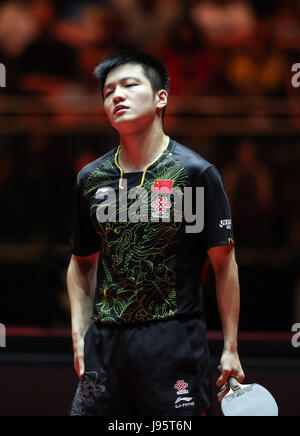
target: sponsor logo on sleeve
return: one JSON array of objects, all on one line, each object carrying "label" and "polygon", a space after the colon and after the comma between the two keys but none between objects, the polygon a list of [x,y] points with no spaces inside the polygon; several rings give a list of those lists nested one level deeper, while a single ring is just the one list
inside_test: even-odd
[{"label": "sponsor logo on sleeve", "polygon": [[221,220],[219,224],[220,229],[221,228],[226,227],[226,229],[230,229],[231,231],[232,225],[232,220],[230,219],[224,219],[226,220]]}]

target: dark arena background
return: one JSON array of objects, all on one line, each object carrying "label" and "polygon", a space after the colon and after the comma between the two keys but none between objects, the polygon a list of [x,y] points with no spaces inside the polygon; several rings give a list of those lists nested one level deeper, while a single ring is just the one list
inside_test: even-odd
[{"label": "dark arena background", "polygon": [[[119,49],[136,48],[158,56],[167,64],[171,78],[171,92],[165,123],[166,133],[215,164],[221,173],[232,208],[241,291],[241,305],[239,351],[247,383],[257,382],[269,389],[278,402],[280,416],[300,416],[299,388],[300,382],[300,290],[299,254],[300,244],[299,160],[300,156],[300,0],[246,1],[148,0],[50,1],[44,0],[0,2],[0,61],[1,65],[0,112],[0,263],[1,285],[0,320],[7,337],[2,334],[0,353],[0,416],[66,416],[77,385],[73,362],[70,322],[65,276],[70,256],[70,236],[72,221],[72,199],[75,176],[84,165],[116,146],[118,138],[106,120],[93,70],[103,56]],[[217,308],[212,267],[207,263],[203,276],[208,332],[214,386],[222,345],[221,326]],[[221,415],[214,389],[214,415]]]}]

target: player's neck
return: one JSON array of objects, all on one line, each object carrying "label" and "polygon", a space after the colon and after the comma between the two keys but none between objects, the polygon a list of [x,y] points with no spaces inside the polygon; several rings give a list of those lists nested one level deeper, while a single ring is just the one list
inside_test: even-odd
[{"label": "player's neck", "polygon": [[124,172],[135,172],[144,171],[146,167],[160,156],[167,147],[170,139],[165,134],[161,125],[158,126],[134,131],[129,134],[124,135],[120,135],[120,141],[121,147],[118,160],[120,165]]}]

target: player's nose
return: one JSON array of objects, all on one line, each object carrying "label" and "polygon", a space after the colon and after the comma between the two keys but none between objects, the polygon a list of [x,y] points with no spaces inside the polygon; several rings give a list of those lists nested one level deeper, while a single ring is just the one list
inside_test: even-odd
[{"label": "player's nose", "polygon": [[120,87],[117,87],[115,91],[115,96],[114,94],[113,100],[114,104],[118,104],[119,102],[123,102],[125,100],[125,96],[123,92]]}]

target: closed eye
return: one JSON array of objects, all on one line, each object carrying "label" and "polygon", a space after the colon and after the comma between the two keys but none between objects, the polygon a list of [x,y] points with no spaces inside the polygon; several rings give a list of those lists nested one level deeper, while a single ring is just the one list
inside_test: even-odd
[{"label": "closed eye", "polygon": [[113,91],[108,91],[110,92],[106,92],[104,98],[105,98],[112,94]]},{"label": "closed eye", "polygon": [[[103,98],[105,98],[112,94],[113,93],[112,89],[111,91],[109,91],[105,93],[105,97]],[[128,84],[124,86],[127,88],[132,87],[134,86],[136,86],[139,84]]]}]

